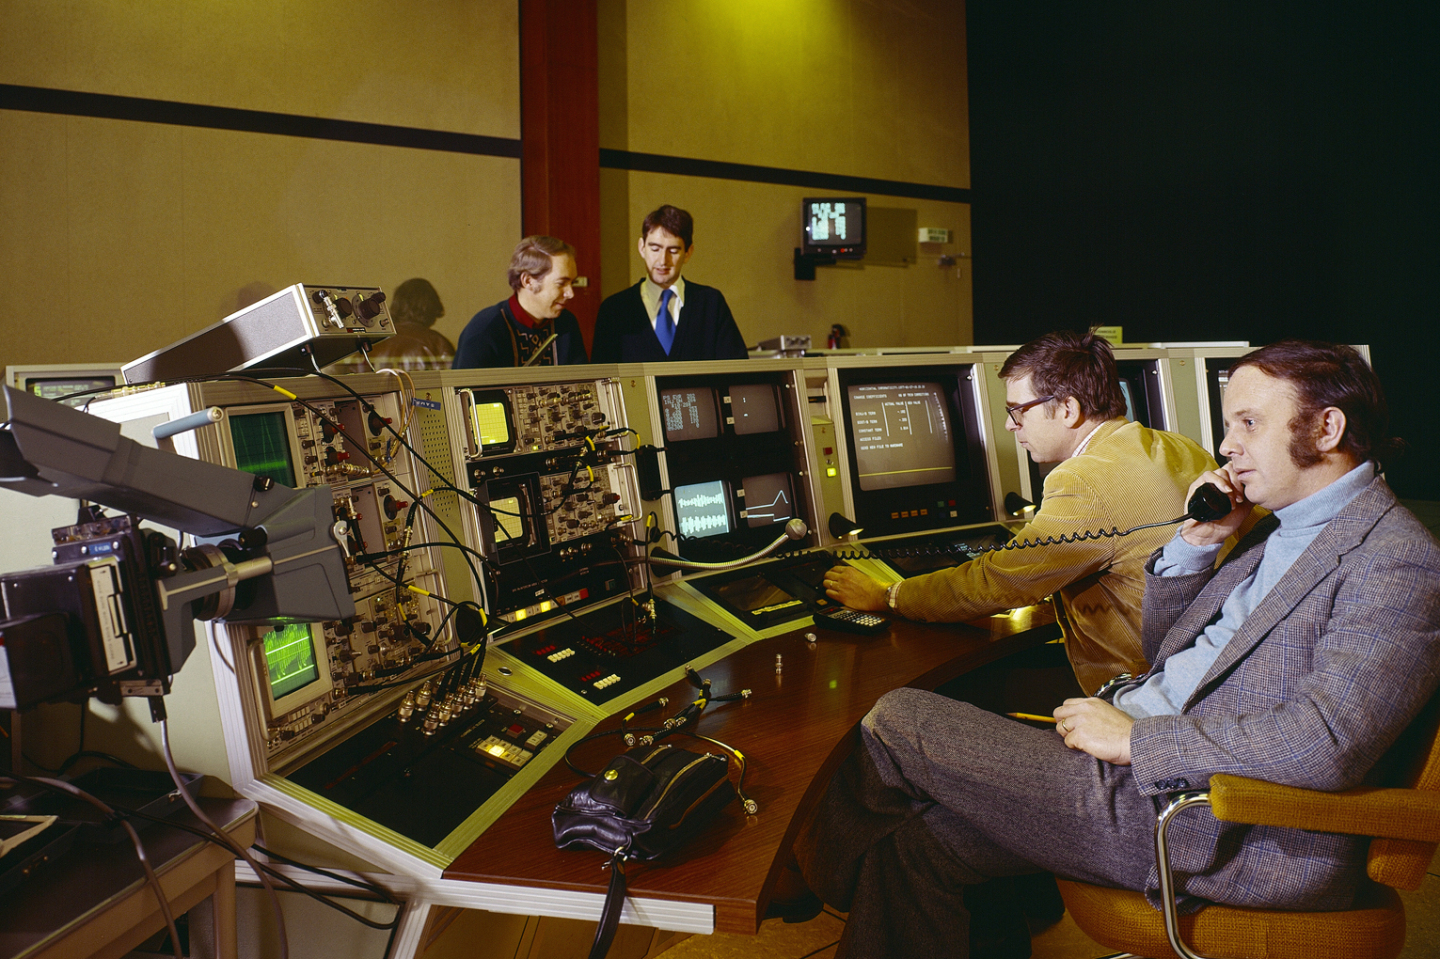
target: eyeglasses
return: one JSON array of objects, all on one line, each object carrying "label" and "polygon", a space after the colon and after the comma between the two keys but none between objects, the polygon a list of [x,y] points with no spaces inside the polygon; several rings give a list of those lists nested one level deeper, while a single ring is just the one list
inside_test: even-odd
[{"label": "eyeglasses", "polygon": [[1055,399],[1055,395],[1048,395],[1011,407],[1006,407],[1006,411],[1011,420],[1017,428],[1023,427],[1023,423],[1021,422],[1020,415],[1033,407],[1050,401]]}]

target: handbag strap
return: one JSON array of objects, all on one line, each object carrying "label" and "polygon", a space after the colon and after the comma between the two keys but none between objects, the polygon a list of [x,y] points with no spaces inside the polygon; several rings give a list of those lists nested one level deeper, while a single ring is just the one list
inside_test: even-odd
[{"label": "handbag strap", "polygon": [[626,893],[626,883],[624,850],[617,850],[610,862],[611,876],[594,941],[588,959],[604,959],[609,950],[618,927]]}]

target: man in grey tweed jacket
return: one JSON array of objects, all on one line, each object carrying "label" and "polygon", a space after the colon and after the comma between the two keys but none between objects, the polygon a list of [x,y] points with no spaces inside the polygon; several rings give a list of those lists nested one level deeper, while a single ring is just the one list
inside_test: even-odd
[{"label": "man in grey tweed jacket", "polygon": [[[1386,751],[1431,697],[1440,681],[1440,545],[1394,497],[1375,465],[1396,450],[1378,380],[1354,350],[1291,340],[1254,351],[1236,363],[1225,398],[1227,466],[1199,477],[1229,495],[1233,512],[1214,523],[1187,522],[1147,566],[1143,640],[1153,666],[1145,675],[1055,709],[1056,732],[1037,730],[960,703],[908,688],[884,696],[862,723],[859,745],[836,775],[795,845],[804,880],[826,901],[850,913],[839,956],[966,955],[968,920],[963,889],[990,878],[1047,870],[1069,878],[1158,894],[1151,839],[1157,807],[1170,793],[1205,787],[1211,773],[1226,772],[1315,789],[1339,790],[1378,778]],[[1349,907],[1364,884],[1364,839],[1286,829],[1224,824],[1195,809],[1172,830],[1172,852],[1186,909],[1209,902],[1315,910]],[[1214,556],[1255,505],[1273,510],[1215,570]]]}]

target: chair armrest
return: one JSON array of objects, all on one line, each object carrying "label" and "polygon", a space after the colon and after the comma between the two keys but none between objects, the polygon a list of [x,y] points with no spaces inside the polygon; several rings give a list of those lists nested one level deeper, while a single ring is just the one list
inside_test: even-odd
[{"label": "chair armrest", "polygon": [[1209,798],[1212,812],[1217,819],[1234,822],[1368,836],[1435,842],[1440,841],[1440,793],[1402,788],[1359,787],[1341,792],[1327,792],[1275,784],[1218,772],[1211,777]]}]

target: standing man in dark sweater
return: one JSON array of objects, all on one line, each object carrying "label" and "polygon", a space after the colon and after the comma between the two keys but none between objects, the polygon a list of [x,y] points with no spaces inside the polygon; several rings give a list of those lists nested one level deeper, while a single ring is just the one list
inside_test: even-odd
[{"label": "standing man in dark sweater", "polygon": [[562,240],[544,235],[527,237],[516,246],[507,274],[513,293],[509,299],[478,312],[461,333],[452,368],[513,367],[537,365],[582,364],[587,362],[583,339],[576,317],[563,307],[574,295],[572,287],[577,275],[574,249]]},{"label": "standing man in dark sweater", "polygon": [[723,295],[716,289],[681,279],[681,271],[693,252],[693,220],[689,212],[667,204],[644,217],[638,248],[648,275],[637,284],[604,300],[597,314],[592,363],[746,359],[748,350]]}]

